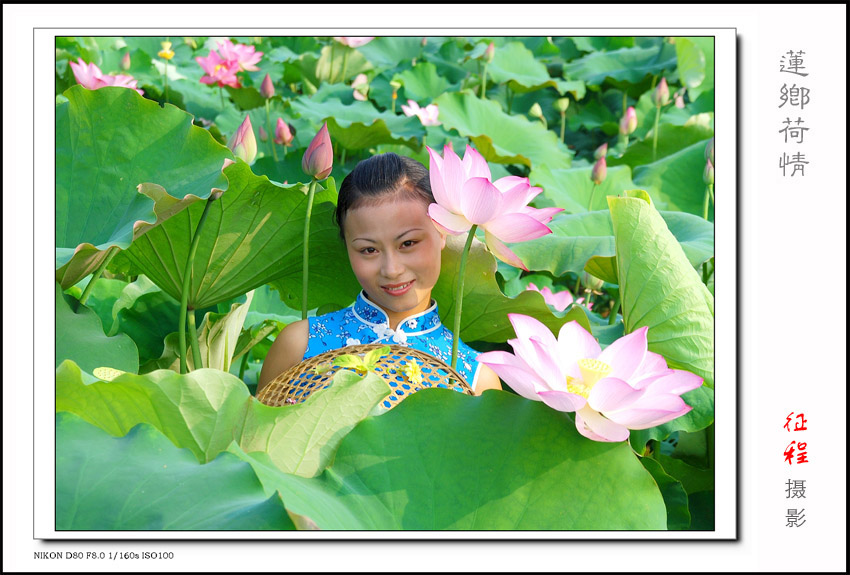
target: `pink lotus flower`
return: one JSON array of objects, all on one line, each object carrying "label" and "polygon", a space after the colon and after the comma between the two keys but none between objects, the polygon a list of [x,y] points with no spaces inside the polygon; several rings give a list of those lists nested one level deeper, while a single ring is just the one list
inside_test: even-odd
[{"label": "pink lotus flower", "polygon": [[603,351],[591,334],[574,321],[563,324],[557,340],[546,326],[534,318],[518,314],[508,314],[518,338],[507,341],[515,352],[494,351],[480,354],[477,359],[490,367],[519,394],[531,400],[542,401],[557,411],[576,412],[575,421],[579,433],[595,441],[617,442],[627,440],[631,429],[644,429],[663,424],[689,412],[691,408],[679,396],[702,385],[703,379],[687,371],[670,369],[662,356],[647,350],[647,326],[618,339]]},{"label": "pink lotus flower", "polygon": [[275,133],[274,142],[280,145],[288,146],[292,141],[294,137],[289,126],[282,118],[278,118],[277,121]]},{"label": "pink lotus flower", "polygon": [[250,117],[246,115],[245,119],[230,139],[228,146],[237,157],[249,164],[253,162],[257,154],[257,144],[251,124]]},{"label": "pink lotus flower", "polygon": [[552,232],[546,225],[562,208],[535,209],[526,205],[543,190],[529,185],[528,179],[515,176],[506,176],[492,183],[489,167],[481,155],[468,145],[462,161],[450,148],[446,147],[442,158],[429,147],[430,163],[430,182],[436,202],[429,205],[429,215],[439,229],[453,235],[458,235],[469,231],[474,224],[485,229],[485,242],[494,256],[511,265],[527,270],[521,260],[503,242],[520,242],[537,238]]},{"label": "pink lotus flower", "polygon": [[[546,304],[551,306],[560,312],[564,311],[568,306],[574,302],[581,305],[584,301],[584,298],[579,298],[575,301],[573,295],[569,290],[565,290],[558,292],[552,292],[549,287],[538,288],[534,283],[529,283],[526,288],[526,291],[536,291],[542,294]],[[592,302],[585,307],[592,310]]]},{"label": "pink lotus flower", "polygon": [[263,97],[267,99],[271,98],[275,95],[275,91],[274,86],[269,74],[266,75],[261,85],[260,92]]},{"label": "pink lotus flower", "polygon": [[607,156],[608,148],[608,143],[606,142],[599,146],[594,152],[594,159],[598,160]]},{"label": "pink lotus flower", "polygon": [[130,53],[126,52],[122,58],[120,65],[121,68],[126,71],[127,69],[128,71],[131,66],[131,60]]},{"label": "pink lotus flower", "polygon": [[402,110],[406,116],[410,117],[415,115],[419,118],[423,126],[434,126],[442,124],[438,121],[439,110],[437,104],[431,104],[421,109],[416,102],[412,100],[408,100],[408,105],[401,105]]},{"label": "pink lotus flower", "polygon": [[658,107],[662,107],[668,104],[670,97],[669,88],[667,83],[666,78],[662,78],[655,90],[653,97],[654,98],[654,102]]},{"label": "pink lotus flower", "polygon": [[144,95],[143,91],[137,88],[137,82],[132,76],[119,74],[114,76],[103,74],[99,68],[94,63],[86,64],[80,57],[76,63],[72,62],[70,64],[76,80],[79,84],[88,89],[95,90],[107,86],[125,87],[136,90],[140,95]]},{"label": "pink lotus flower", "polygon": [[253,71],[260,70],[255,64],[259,62],[263,55],[263,52],[256,52],[254,46],[249,46],[241,44],[234,45],[228,38],[217,42],[218,52],[225,61],[238,63],[238,70]]},{"label": "pink lotus flower", "polygon": [[317,180],[321,180],[329,176],[332,170],[333,164],[333,149],[326,123],[322,127],[313,139],[302,157],[302,170],[308,175],[312,176]]},{"label": "pink lotus flower", "polygon": [[239,64],[237,60],[229,61],[222,58],[216,51],[210,51],[208,58],[198,57],[194,58],[206,73],[201,77],[200,82],[206,84],[222,86],[229,86],[240,89],[241,85],[236,74],[239,70]]},{"label": "pink lotus flower", "polygon": [[376,37],[333,37],[333,39],[349,47],[354,48],[362,46],[368,43]]},{"label": "pink lotus flower", "polygon": [[591,176],[591,180],[597,185],[601,184],[606,179],[607,173],[607,164],[604,156],[598,159],[594,165],[592,169]]},{"label": "pink lotus flower", "polygon": [[620,121],[620,134],[625,135],[630,135],[636,130],[637,124],[637,120],[635,108],[630,106]]}]

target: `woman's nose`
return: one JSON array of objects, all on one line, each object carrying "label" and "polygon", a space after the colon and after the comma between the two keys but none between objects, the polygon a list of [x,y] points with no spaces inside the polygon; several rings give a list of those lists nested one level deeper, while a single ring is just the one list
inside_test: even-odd
[{"label": "woman's nose", "polygon": [[382,261],[382,265],[381,269],[382,275],[388,279],[393,279],[399,277],[403,272],[403,266],[398,255],[391,252],[385,252]]}]

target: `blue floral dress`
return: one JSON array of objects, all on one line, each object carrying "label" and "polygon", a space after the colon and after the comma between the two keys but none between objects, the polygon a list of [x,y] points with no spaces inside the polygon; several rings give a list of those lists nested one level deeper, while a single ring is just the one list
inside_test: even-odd
[{"label": "blue floral dress", "polygon": [[[308,318],[309,330],[308,345],[302,361],[324,352],[352,345],[376,343],[396,344],[411,347],[430,354],[450,365],[453,333],[441,323],[436,302],[424,312],[406,318],[400,322],[395,330],[390,329],[388,316],[381,308],[366,298],[362,290],[353,306],[327,314]],[[480,353],[459,341],[457,370],[474,390],[481,365],[475,359]]]}]

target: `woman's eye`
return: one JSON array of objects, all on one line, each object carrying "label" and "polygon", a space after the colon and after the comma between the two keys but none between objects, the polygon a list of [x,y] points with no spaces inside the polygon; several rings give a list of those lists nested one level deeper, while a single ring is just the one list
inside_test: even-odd
[{"label": "woman's eye", "polygon": [[359,250],[361,254],[371,254],[376,253],[376,252],[375,248],[371,247],[367,247],[360,250]]},{"label": "woman's eye", "polygon": [[402,243],[402,247],[411,247],[417,243],[415,240],[408,240]]}]

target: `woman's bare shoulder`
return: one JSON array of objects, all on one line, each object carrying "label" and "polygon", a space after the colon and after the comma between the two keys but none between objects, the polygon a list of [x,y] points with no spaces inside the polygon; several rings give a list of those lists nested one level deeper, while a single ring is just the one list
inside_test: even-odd
[{"label": "woman's bare shoulder", "polygon": [[281,331],[273,343],[264,361],[258,383],[258,392],[276,377],[301,361],[307,349],[309,333],[309,321],[305,319],[290,323]]}]

